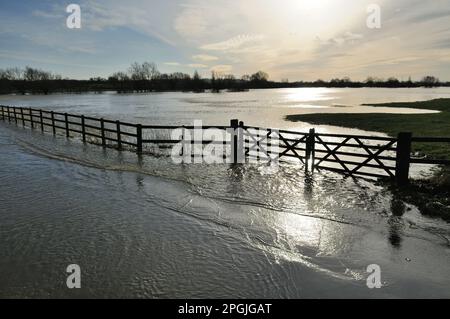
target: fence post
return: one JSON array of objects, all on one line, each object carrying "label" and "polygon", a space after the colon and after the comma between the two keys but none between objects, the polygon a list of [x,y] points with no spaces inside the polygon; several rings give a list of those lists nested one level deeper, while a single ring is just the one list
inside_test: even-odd
[{"label": "fence post", "polygon": [[106,145],[105,132],[104,123],[104,119],[102,118],[100,119],[101,129],[101,134],[102,146],[105,147]]},{"label": "fence post", "polygon": [[20,108],[21,115],[23,127],[25,127],[25,120],[24,115],[23,108]]},{"label": "fence post", "polygon": [[67,113],[64,113],[65,123],[66,137],[69,137],[70,136],[69,131],[68,115]]},{"label": "fence post", "polygon": [[52,127],[53,135],[56,135],[56,129],[55,122],[54,111],[51,111],[51,117]]},{"label": "fence post", "polygon": [[4,121],[5,120],[4,111],[4,106],[3,105],[1,106],[2,120]]},{"label": "fence post", "polygon": [[120,122],[118,119],[116,122],[117,138],[117,145],[119,150],[121,150],[122,146],[121,137],[121,131]]},{"label": "fence post", "polygon": [[396,159],[396,179],[399,186],[404,185],[408,183],[409,179],[410,158],[412,133],[407,133],[403,132],[398,134],[397,142]]},{"label": "fence post", "polygon": [[18,122],[17,116],[16,107],[13,107],[14,115],[15,123],[17,126]]},{"label": "fence post", "polygon": [[244,130],[244,126],[245,126],[243,121],[240,121],[239,123],[238,134],[238,148],[237,146],[238,154],[238,162],[243,163],[245,162],[245,155]]},{"label": "fence post", "polygon": [[[185,142],[185,127],[183,124],[182,129],[181,142],[181,146],[180,155],[182,157],[184,156]],[[184,162],[184,158],[182,161]]]},{"label": "fence post", "polygon": [[142,126],[141,124],[137,124],[136,127],[136,132],[137,138],[136,136],[137,142],[137,153],[140,154],[141,154],[143,149],[142,146]]},{"label": "fence post", "polygon": [[11,120],[10,119],[10,108],[11,107],[7,106],[7,110],[8,120],[9,124]]},{"label": "fence post", "polygon": [[29,108],[30,120],[32,130],[33,128],[34,130],[34,126],[33,117],[32,108]]},{"label": "fence post", "polygon": [[86,138],[85,123],[85,119],[84,115],[81,115],[81,124],[82,136],[82,140],[84,144],[86,142]]},{"label": "fence post", "polygon": [[235,165],[238,161],[238,137],[236,133],[236,131],[239,125],[239,120],[237,119],[232,119],[230,122],[230,126],[232,129],[232,138],[231,153],[233,157],[233,162]]},{"label": "fence post", "polygon": [[39,110],[40,120],[41,131],[44,132],[44,129],[43,116],[42,110]]}]

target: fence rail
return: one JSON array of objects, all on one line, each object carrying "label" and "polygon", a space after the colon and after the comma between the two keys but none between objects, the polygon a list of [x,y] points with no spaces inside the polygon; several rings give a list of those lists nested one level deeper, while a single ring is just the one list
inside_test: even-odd
[{"label": "fence rail", "polygon": [[[67,137],[81,137],[82,141],[100,144],[104,147],[113,147],[119,149],[127,148],[141,154],[151,145],[170,149],[173,145],[181,142],[201,145],[212,144],[229,146],[231,162],[238,163],[240,158],[247,159],[253,158],[271,160],[274,156],[281,161],[296,161],[302,163],[306,170],[320,170],[324,169],[338,172],[351,176],[364,176],[395,179],[400,184],[407,183],[411,164],[431,164],[450,165],[450,159],[411,158],[411,146],[413,142],[428,143],[450,143],[450,137],[413,137],[411,133],[399,133],[397,137],[386,137],[357,135],[316,133],[313,129],[306,133],[302,132],[247,126],[237,120],[231,120],[230,126],[201,126],[202,131],[213,128],[225,131],[226,137],[222,140],[195,140],[184,142],[184,135],[198,128],[193,126],[144,125],[87,116],[38,109],[6,106],[1,106],[1,120],[57,135],[62,133]],[[170,131],[181,128],[183,132],[179,139],[173,139],[170,135]],[[270,147],[277,144],[276,150]]]}]

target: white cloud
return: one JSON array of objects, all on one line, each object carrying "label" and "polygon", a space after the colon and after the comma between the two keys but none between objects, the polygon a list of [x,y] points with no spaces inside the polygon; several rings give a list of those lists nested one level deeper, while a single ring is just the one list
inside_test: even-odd
[{"label": "white cloud", "polygon": [[[320,77],[326,79],[342,75],[363,79],[369,75],[381,77],[408,75],[419,77],[424,72],[436,75],[442,79],[450,79],[450,31],[448,21],[450,15],[449,0],[430,1],[410,0],[376,0],[382,6],[382,29],[371,30],[366,27],[367,5],[374,0],[285,0],[281,2],[277,0],[176,0],[170,1],[148,0],[78,0],[82,10],[83,29],[69,36],[63,30],[66,15],[64,5],[47,4],[19,18],[6,12],[0,12],[0,33],[15,33],[20,40],[24,33],[31,48],[45,49],[54,54],[59,50],[82,52],[87,61],[93,61],[98,53],[98,61],[104,61],[105,46],[98,41],[103,35],[114,36],[117,30],[118,41],[106,49],[114,54],[114,47],[121,47],[120,37],[137,32],[135,43],[155,50],[143,50],[131,52],[125,57],[117,57],[124,64],[139,58],[140,54],[156,61],[168,61],[166,65],[176,67],[201,67],[207,71],[212,66],[222,72],[252,73],[260,69],[269,73],[272,79],[286,78],[311,80]],[[169,53],[166,44],[176,45],[177,49]]]},{"label": "white cloud", "polygon": [[202,54],[198,54],[200,55],[196,55],[192,56],[192,59],[200,61],[206,61],[204,62],[214,61],[218,60],[218,57],[210,55]]},{"label": "white cloud", "polygon": [[170,66],[179,66],[182,65],[178,62],[166,62],[163,64]]},{"label": "white cloud", "polygon": [[188,67],[193,68],[207,68],[208,66],[204,64],[197,64],[193,63],[195,64],[187,64]]},{"label": "white cloud", "polygon": [[246,44],[258,42],[264,39],[264,35],[258,35],[242,34],[228,39],[224,41],[213,43],[202,45],[200,48],[204,50],[222,51],[226,51],[232,49],[236,49],[241,47]]},{"label": "white cloud", "polygon": [[[38,10],[34,10],[32,13],[33,16],[38,17],[49,19],[55,19],[64,17],[64,14],[60,13],[57,13],[55,9],[55,11],[48,11]],[[60,12],[65,12],[65,10],[63,11],[61,10]]]},{"label": "white cloud", "polygon": [[106,29],[113,29],[119,27],[126,27],[158,39],[167,44],[175,46],[175,41],[170,33],[165,31],[164,26],[172,14],[169,9],[169,5],[164,2],[152,0],[137,0],[124,2],[117,0],[99,0],[95,1],[89,0],[80,0],[83,27],[95,31],[102,31]]},{"label": "white cloud", "polygon": [[353,44],[360,40],[361,40],[365,37],[361,34],[353,33],[349,31],[347,31],[342,34],[329,39],[322,41],[319,37],[315,38],[322,44],[328,44],[342,46],[342,45]]},{"label": "white cloud", "polygon": [[224,74],[231,73],[233,69],[232,65],[215,65],[209,70],[216,72],[220,74]]},{"label": "white cloud", "polygon": [[181,13],[176,17],[174,24],[174,28],[180,35],[184,37],[199,36],[204,35],[207,30],[207,22],[205,16],[207,13],[203,6],[199,5],[182,5],[183,9]]},{"label": "white cloud", "polygon": [[173,67],[183,67],[196,68],[200,69],[207,68],[208,66],[208,65],[197,63],[184,64],[177,62],[164,62],[165,65]]}]

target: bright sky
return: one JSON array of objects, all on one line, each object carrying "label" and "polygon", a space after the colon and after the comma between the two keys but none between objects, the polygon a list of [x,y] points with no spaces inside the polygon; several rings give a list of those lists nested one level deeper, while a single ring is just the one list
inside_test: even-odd
[{"label": "bright sky", "polygon": [[[212,69],[239,76],[261,70],[269,72],[271,79],[310,80],[349,76],[357,81],[372,76],[385,78],[393,76],[406,80],[410,76],[416,80],[425,75],[434,75],[443,80],[450,80],[450,0],[169,0],[71,0],[81,6],[81,29],[67,29],[66,24],[68,1],[33,0],[13,1],[0,0],[0,68],[29,65],[53,71],[69,77],[86,78],[93,76],[107,76],[115,71],[124,70],[133,62],[154,61],[162,73],[179,71],[192,74],[196,70],[208,77]],[[368,5],[373,3],[381,6],[381,29],[369,29],[366,24]]]}]

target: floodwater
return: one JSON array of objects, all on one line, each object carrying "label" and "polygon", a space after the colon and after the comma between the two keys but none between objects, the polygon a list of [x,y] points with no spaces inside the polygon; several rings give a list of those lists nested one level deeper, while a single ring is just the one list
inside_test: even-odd
[{"label": "floodwater", "polygon": [[[315,298],[450,297],[450,225],[441,220],[423,217],[414,205],[398,200],[388,189],[370,180],[345,178],[337,174],[326,172],[307,174],[298,165],[282,164],[275,173],[262,164],[236,165],[175,165],[166,157],[143,156],[97,147],[0,122],[0,297],[45,297],[240,298]],[[363,109],[358,103],[417,100],[450,96],[450,89],[422,90],[367,90],[289,89],[220,94],[171,93],[132,95],[100,94],[0,97],[0,104],[37,107],[149,124],[188,124],[193,119],[203,119],[205,124],[225,124],[231,118],[239,118],[252,125],[286,128],[308,127],[307,124],[284,122],[283,115],[312,111],[311,105],[326,106],[319,109],[346,111]],[[71,290],[66,287],[66,266],[77,263],[81,268],[83,288]],[[368,289],[366,268],[372,264],[380,265],[382,289]],[[290,95],[306,97],[292,98],[292,104],[284,104]],[[339,128],[321,127],[325,130],[336,132]],[[333,103],[345,104],[349,107],[335,107]]]},{"label": "floodwater", "polygon": [[206,93],[202,94],[175,92],[163,93],[135,94],[119,94],[113,93],[93,94],[70,94],[31,96],[0,96],[0,104],[48,109],[56,111],[89,115],[145,124],[166,125],[191,125],[194,120],[202,120],[205,125],[228,125],[230,120],[237,118],[250,126],[260,126],[274,128],[285,128],[302,130],[310,126],[300,123],[285,122],[284,116],[288,114],[360,112],[416,113],[429,112],[415,109],[401,109],[361,106],[361,104],[392,102],[403,102],[427,100],[445,97],[450,98],[450,88],[416,89],[379,89],[371,88],[347,89],[305,88],[297,89],[286,89],[252,90],[248,92],[224,93]]}]

